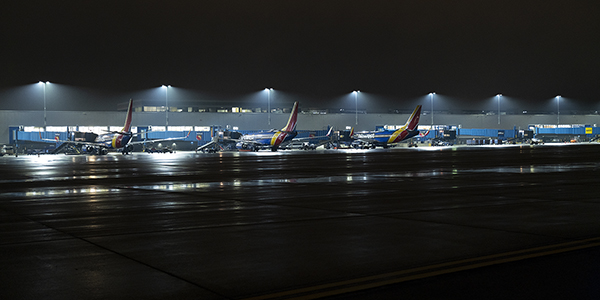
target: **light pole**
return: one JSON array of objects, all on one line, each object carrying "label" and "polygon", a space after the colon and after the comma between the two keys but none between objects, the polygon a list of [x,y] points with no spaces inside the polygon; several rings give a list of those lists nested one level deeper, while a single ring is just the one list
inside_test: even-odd
[{"label": "light pole", "polygon": [[561,96],[559,95],[556,96],[557,102],[557,125],[561,124],[560,123],[560,100]]},{"label": "light pole", "polygon": [[357,105],[358,97],[358,93],[360,93],[360,91],[358,90],[354,91],[353,92],[355,96],[355,125],[359,124],[358,123],[358,114]]},{"label": "light pole", "polygon": [[434,123],[434,119],[433,106],[434,108],[433,101],[433,96],[437,93],[433,92],[431,93],[429,93],[431,101],[431,122],[432,128]]},{"label": "light pole", "polygon": [[50,83],[49,81],[44,82],[40,81],[39,82],[38,84],[42,84],[43,86],[43,99],[44,117],[44,130],[45,130],[47,125],[46,108],[46,85]]},{"label": "light pole", "polygon": [[162,85],[162,89],[163,88],[165,89],[166,105],[166,126],[165,130],[168,131],[168,113],[169,109],[168,102],[168,89],[171,88],[171,85]]},{"label": "light pole", "polygon": [[498,124],[500,124],[500,97],[503,95],[501,94],[497,94],[496,97],[497,97],[498,107]]},{"label": "light pole", "polygon": [[274,90],[271,88],[265,88],[265,91],[267,91],[268,109],[268,123],[269,127],[271,123],[270,110],[271,112],[270,106],[270,102],[271,92]]}]

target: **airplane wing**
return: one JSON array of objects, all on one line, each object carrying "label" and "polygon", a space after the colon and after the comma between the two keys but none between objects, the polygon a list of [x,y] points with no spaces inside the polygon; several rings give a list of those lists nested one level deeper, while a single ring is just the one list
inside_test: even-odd
[{"label": "airplane wing", "polygon": [[[183,137],[166,138],[162,139],[146,139],[142,141],[131,141],[126,145],[138,145],[150,143],[154,143],[168,141],[179,140],[183,140],[189,137],[191,130],[187,133],[187,135]],[[143,133],[137,133],[135,134],[132,135],[138,135]],[[148,133],[149,132],[144,132],[144,133]]]},{"label": "airplane wing", "polygon": [[88,146],[99,147],[106,148],[110,147],[107,144],[100,142],[78,141],[68,140],[61,140],[57,137],[53,138],[55,139],[50,139],[42,138],[42,135],[40,131],[39,134],[40,140],[50,142],[65,144],[77,145]]},{"label": "airplane wing", "polygon": [[213,145],[218,144],[214,141],[212,141],[210,142],[205,144],[197,148],[196,151],[201,151]]},{"label": "airplane wing", "polygon": [[99,147],[105,148],[109,148],[110,147],[106,144],[101,142],[96,142],[76,141],[68,140],[50,139],[41,139],[44,141],[59,143],[63,143],[75,145],[81,145]]},{"label": "airplane wing", "polygon": [[[353,137],[353,141],[358,141],[363,143],[366,144],[381,145],[385,143],[378,140],[373,137],[369,137],[366,135],[354,135]],[[383,136],[380,138],[389,138],[389,134],[387,137],[383,137]]]},{"label": "airplane wing", "polygon": [[327,134],[322,136],[313,136],[297,138],[293,138],[291,142],[302,141],[316,140],[320,139],[331,138],[331,135],[333,131],[333,125],[329,130]]}]

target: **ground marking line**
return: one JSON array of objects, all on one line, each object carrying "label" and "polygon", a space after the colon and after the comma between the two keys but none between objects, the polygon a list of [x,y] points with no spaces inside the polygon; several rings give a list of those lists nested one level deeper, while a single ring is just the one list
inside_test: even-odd
[{"label": "ground marking line", "polygon": [[[253,297],[247,298],[244,300],[258,300],[279,298],[313,292],[317,293],[286,299],[312,299],[346,293],[403,282],[466,270],[532,258],[600,246],[600,237],[587,239],[514,251],[455,261],[398,271],[332,283],[297,289]],[[320,292],[319,291],[331,289],[332,290]],[[409,275],[412,273],[417,273],[419,274]],[[429,271],[424,273],[417,272]],[[349,284],[354,286],[347,287]],[[441,268],[451,267],[447,269]],[[399,277],[389,279],[391,277]]]}]

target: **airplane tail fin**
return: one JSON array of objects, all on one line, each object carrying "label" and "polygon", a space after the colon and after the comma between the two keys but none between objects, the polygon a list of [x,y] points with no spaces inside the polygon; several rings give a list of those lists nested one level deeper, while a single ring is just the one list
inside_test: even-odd
[{"label": "airplane tail fin", "polygon": [[281,130],[281,131],[286,132],[292,132],[296,130],[297,119],[298,109],[298,102],[296,101],[293,106],[287,125],[282,129]]},{"label": "airplane tail fin", "polygon": [[407,130],[416,130],[420,119],[422,105],[417,105],[417,106],[407,121],[405,125]]},{"label": "airplane tail fin", "polygon": [[351,137],[355,136],[354,135],[354,127],[352,127],[349,135]]},{"label": "airplane tail fin", "polygon": [[333,132],[334,127],[332,126],[331,126],[327,134],[325,135],[328,137],[330,137],[332,132]]},{"label": "airplane tail fin", "polygon": [[131,131],[132,115],[132,111],[133,111],[132,107],[133,105],[133,101],[134,100],[130,99],[127,112],[126,120],[123,129],[120,131],[127,133]]}]

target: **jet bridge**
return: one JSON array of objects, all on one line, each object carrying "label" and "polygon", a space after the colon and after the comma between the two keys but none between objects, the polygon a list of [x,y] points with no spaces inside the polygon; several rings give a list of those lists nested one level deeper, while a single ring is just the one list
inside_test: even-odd
[{"label": "jet bridge", "polygon": [[231,131],[227,129],[223,129],[222,126],[215,125],[210,128],[211,137],[211,141],[201,146],[196,148],[196,152],[200,151],[205,152],[215,152],[231,150],[236,150],[236,144],[243,134],[237,131]]}]

